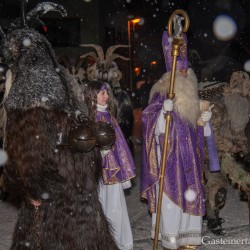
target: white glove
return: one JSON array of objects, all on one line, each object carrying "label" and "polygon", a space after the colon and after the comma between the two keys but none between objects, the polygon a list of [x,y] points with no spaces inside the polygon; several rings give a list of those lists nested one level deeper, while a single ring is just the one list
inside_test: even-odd
[{"label": "white glove", "polygon": [[210,120],[212,116],[212,112],[211,111],[214,106],[215,105],[211,105],[210,104],[209,109],[208,111],[203,111],[201,114],[201,119],[203,122],[207,122],[210,121]]},{"label": "white glove", "polygon": [[165,112],[169,111],[173,111],[173,109],[174,105],[172,100],[170,99],[166,99],[168,100],[164,100],[163,107],[163,109]]},{"label": "white glove", "polygon": [[126,181],[122,183],[122,188],[125,189],[130,188],[132,185],[130,180]]},{"label": "white glove", "polygon": [[212,112],[210,111],[203,111],[201,114],[201,119],[203,122],[207,122],[210,121],[210,120],[212,116]]}]

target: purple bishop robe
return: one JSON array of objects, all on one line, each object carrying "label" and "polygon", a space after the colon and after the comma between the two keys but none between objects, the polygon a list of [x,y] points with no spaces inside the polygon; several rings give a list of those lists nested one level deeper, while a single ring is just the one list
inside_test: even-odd
[{"label": "purple bishop robe", "polygon": [[115,131],[116,139],[114,144],[106,156],[104,157],[102,166],[103,178],[103,183],[107,185],[114,184],[120,182],[124,182],[135,177],[135,168],[133,158],[131,154],[130,150],[120,128],[117,122],[114,117],[112,117],[108,111],[101,112],[97,110],[96,113],[96,117],[97,121],[101,121],[109,123],[114,127]]},{"label": "purple bishop robe", "polygon": [[[183,212],[188,214],[200,216],[205,214],[205,202],[204,191],[202,183],[202,175],[204,156],[204,134],[203,127],[199,126],[195,127],[182,119],[180,117],[177,113],[173,111],[170,125],[167,158],[165,166],[164,187],[164,193],[178,206],[183,209]],[[141,196],[148,200],[149,211],[155,214],[157,201],[156,198],[156,185],[159,181],[159,174],[161,163],[158,163],[157,154],[157,146],[155,136],[156,123],[163,105],[164,98],[159,96],[159,95],[153,99],[151,104],[144,110],[142,116],[143,138],[142,161],[141,186]],[[196,197],[194,200],[185,198],[185,193],[188,189],[193,191]],[[159,139],[162,145],[164,139],[164,133]]]}]

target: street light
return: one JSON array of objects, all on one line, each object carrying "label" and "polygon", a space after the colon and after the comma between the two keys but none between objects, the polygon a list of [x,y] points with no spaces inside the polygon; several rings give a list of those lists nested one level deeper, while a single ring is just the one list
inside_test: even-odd
[{"label": "street light", "polygon": [[141,19],[140,18],[136,18],[134,19],[128,20],[128,37],[129,53],[129,74],[130,88],[131,92],[133,87],[132,80],[132,62],[131,45],[131,25],[132,23],[133,30],[134,32],[135,26],[135,25],[141,21]]}]

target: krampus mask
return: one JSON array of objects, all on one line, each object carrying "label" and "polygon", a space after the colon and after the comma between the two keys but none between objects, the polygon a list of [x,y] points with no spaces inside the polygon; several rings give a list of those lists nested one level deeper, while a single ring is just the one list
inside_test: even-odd
[{"label": "krampus mask", "polygon": [[[39,16],[49,11],[57,11],[65,16],[66,12],[62,6],[53,3],[45,2],[38,5],[35,9],[23,14],[23,18],[15,20],[5,34],[1,28],[1,54],[11,70],[13,79],[11,88],[4,102],[7,118],[5,129],[5,148],[10,159],[5,168],[5,174],[10,190],[15,187],[21,194],[23,202],[14,234],[11,249],[69,250],[96,249],[117,249],[110,232],[108,223],[104,215],[98,199],[98,187],[101,165],[101,156],[98,148],[88,148],[88,152],[83,153],[77,151],[62,139],[66,136],[81,123],[82,127],[92,128],[94,121],[89,120],[89,114],[78,84],[75,80],[56,60],[51,46],[44,36],[30,28],[33,22],[41,23]],[[25,0],[21,2],[25,6]]]},{"label": "krampus mask", "polygon": [[90,52],[81,56],[80,58],[85,58],[89,56],[93,58],[96,62],[94,64],[87,68],[87,78],[92,81],[95,80],[103,81],[108,83],[113,87],[120,87],[120,83],[118,82],[122,79],[122,74],[114,60],[118,58],[125,60],[129,60],[130,59],[118,54],[114,54],[114,52],[117,48],[128,47],[127,45],[118,45],[112,46],[108,48],[105,56],[104,57],[104,52],[101,46],[93,44],[82,44],[79,46],[86,47],[91,47],[95,48],[96,52],[97,53],[91,52]]}]

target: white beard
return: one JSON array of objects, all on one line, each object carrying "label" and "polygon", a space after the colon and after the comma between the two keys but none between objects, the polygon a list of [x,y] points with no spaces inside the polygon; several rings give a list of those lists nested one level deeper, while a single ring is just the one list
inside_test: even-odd
[{"label": "white beard", "polygon": [[[174,91],[175,95],[174,103],[175,111],[186,121],[190,123],[195,126],[200,115],[200,112],[198,96],[197,79],[192,69],[190,67],[187,72],[188,76],[186,77],[182,76],[180,72],[176,71],[174,87]],[[150,94],[149,103],[154,95],[154,94],[158,93],[162,96],[168,92],[170,80],[170,72],[164,74],[161,78],[152,88]]]}]

